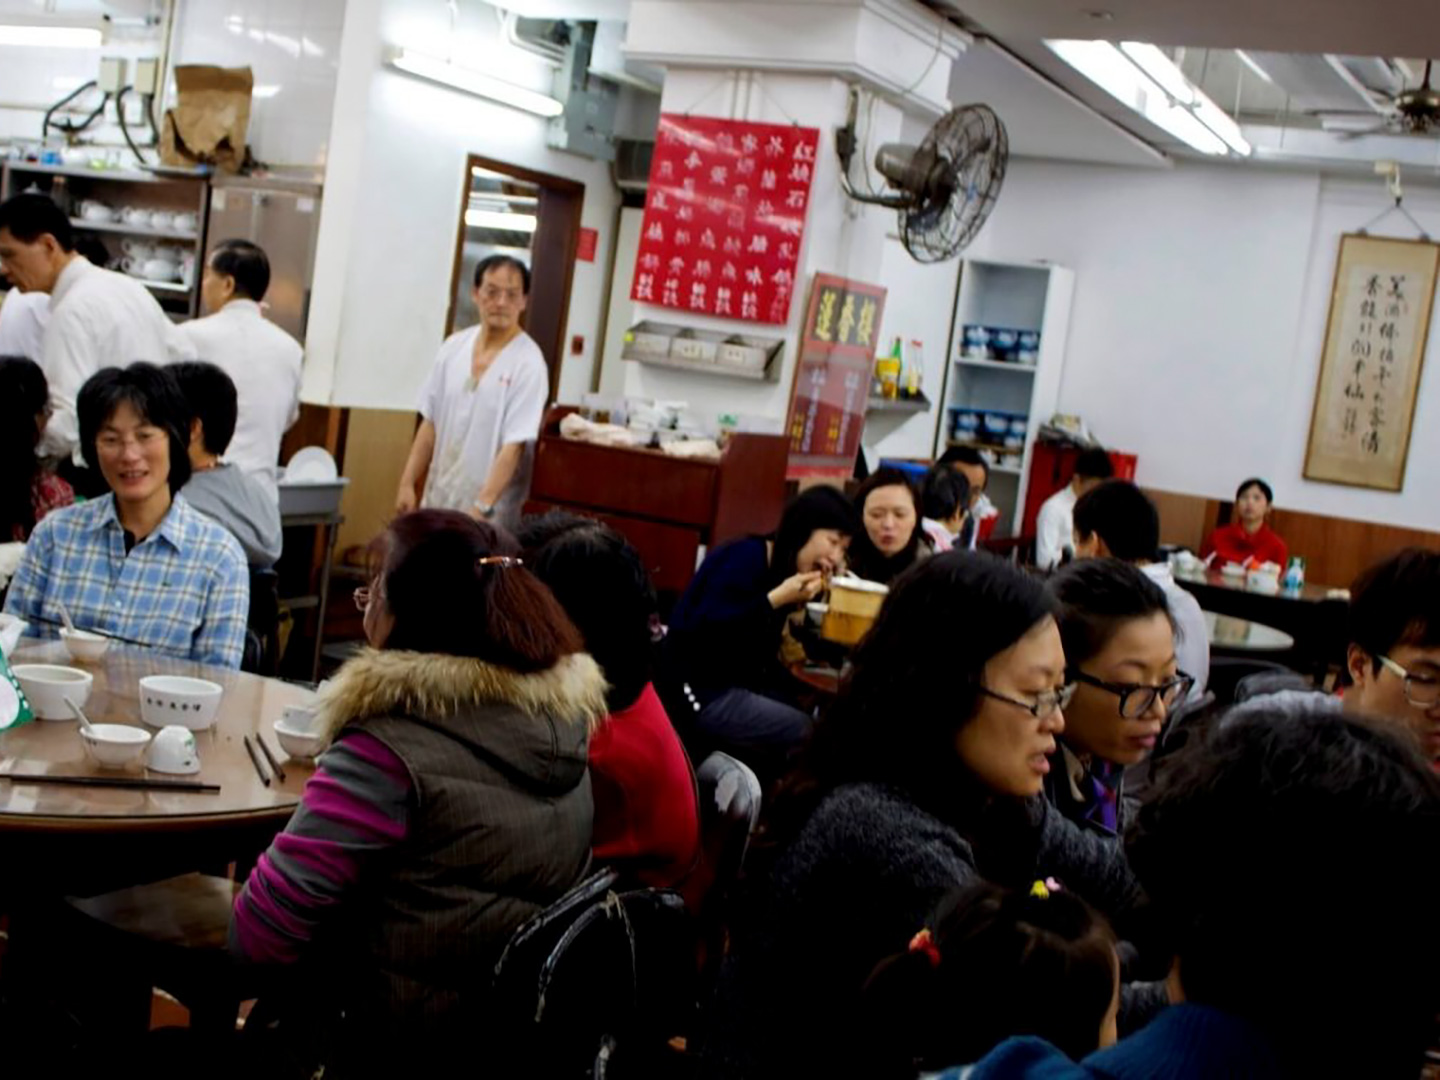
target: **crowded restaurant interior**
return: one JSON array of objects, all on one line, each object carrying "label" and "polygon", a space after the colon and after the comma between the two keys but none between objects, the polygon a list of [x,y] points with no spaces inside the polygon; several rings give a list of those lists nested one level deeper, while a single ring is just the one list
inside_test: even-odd
[{"label": "crowded restaurant interior", "polygon": [[1094,0],[0,0],[0,1026],[8,1075],[388,1078],[472,1069],[486,1076],[684,1080],[840,1075],[861,1080],[1440,1077],[1440,953],[1428,910],[1440,882],[1440,395],[1427,346],[1440,338],[1440,6],[1433,0]]}]

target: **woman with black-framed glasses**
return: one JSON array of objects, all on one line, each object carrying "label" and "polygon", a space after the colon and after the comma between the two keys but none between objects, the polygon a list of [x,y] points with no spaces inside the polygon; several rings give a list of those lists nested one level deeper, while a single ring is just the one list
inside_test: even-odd
[{"label": "woman with black-framed glasses", "polygon": [[1046,796],[1068,819],[1111,833],[1122,832],[1127,816],[1122,786],[1124,768],[1142,762],[1153,751],[1169,711],[1186,699],[1194,680],[1176,666],[1175,627],[1163,590],[1137,567],[1116,559],[1087,559],[1072,565],[1052,578],[1048,586],[1057,603],[1057,618],[1074,695],[1065,710],[1067,728],[1058,738],[1057,766],[1046,778]]}]

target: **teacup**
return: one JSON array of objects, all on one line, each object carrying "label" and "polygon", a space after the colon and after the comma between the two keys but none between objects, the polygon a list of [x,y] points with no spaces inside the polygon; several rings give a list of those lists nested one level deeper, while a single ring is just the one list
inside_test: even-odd
[{"label": "teacup", "polygon": [[80,205],[81,216],[84,220],[102,223],[107,223],[113,221],[115,215],[113,210],[107,205],[96,200],[83,200]]},{"label": "teacup", "polygon": [[153,771],[179,775],[196,774],[200,769],[200,762],[194,734],[190,729],[179,725],[169,725],[164,727],[155,735],[146,755],[146,766]]},{"label": "teacup", "polygon": [[148,226],[151,222],[151,211],[142,207],[126,207],[122,212],[122,219],[125,224],[135,226]]},{"label": "teacup", "polygon": [[173,212],[166,210],[153,210],[150,216],[150,223],[152,227],[161,230],[170,230],[174,227],[175,217]]},{"label": "teacup", "polygon": [[151,257],[155,254],[155,245],[132,237],[127,237],[121,241],[121,248],[125,255],[130,256],[142,261]]},{"label": "teacup", "polygon": [[194,212],[184,212],[174,214],[171,227],[176,231],[190,233],[195,232],[198,226],[198,215]]}]

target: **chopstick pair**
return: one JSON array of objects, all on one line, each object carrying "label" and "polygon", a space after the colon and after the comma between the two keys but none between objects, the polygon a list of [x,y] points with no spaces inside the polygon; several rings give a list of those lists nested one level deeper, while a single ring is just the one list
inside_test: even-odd
[{"label": "chopstick pair", "polygon": [[[253,744],[248,734],[242,737],[246,750],[259,777],[265,786],[270,786],[271,777],[266,771],[260,760],[260,754],[262,754],[278,779],[283,781],[287,778],[285,772],[261,735],[256,734]],[[256,747],[257,743],[260,753],[257,754]]]},{"label": "chopstick pair", "polygon": [[65,784],[69,785],[183,792],[218,793],[221,789],[220,785],[195,781],[167,780],[134,777],[106,776],[93,776],[0,772],[0,779],[22,784]]}]

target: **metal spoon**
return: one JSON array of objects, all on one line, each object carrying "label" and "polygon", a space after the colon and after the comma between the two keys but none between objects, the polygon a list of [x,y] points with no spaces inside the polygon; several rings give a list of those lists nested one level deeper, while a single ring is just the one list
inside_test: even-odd
[{"label": "metal spoon", "polygon": [[69,698],[64,698],[66,703],[74,714],[83,730],[89,731],[93,730],[93,726],[83,710],[79,705]]}]

